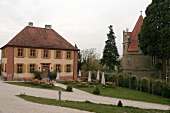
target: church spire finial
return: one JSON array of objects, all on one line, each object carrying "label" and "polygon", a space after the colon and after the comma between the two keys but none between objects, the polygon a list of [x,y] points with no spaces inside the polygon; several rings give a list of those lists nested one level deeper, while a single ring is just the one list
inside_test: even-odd
[{"label": "church spire finial", "polygon": [[141,15],[142,17],[142,11],[140,11]]}]

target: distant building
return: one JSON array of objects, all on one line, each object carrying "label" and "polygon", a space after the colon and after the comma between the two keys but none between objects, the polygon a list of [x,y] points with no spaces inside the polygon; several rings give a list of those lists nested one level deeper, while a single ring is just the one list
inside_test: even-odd
[{"label": "distant building", "polygon": [[[138,41],[138,34],[140,33],[141,27],[143,23],[143,18],[141,14],[132,32],[129,32],[128,29],[125,31],[123,31],[123,52],[122,63],[123,73],[130,75],[135,75],[139,77],[153,77],[159,76],[158,73],[159,73],[154,67],[157,61],[157,58],[153,56],[148,56],[144,55],[138,46],[139,42]],[[167,78],[170,74],[170,67],[169,60],[167,60]]]},{"label": "distant building", "polygon": [[1,48],[2,52],[1,65],[2,63],[2,76],[6,77],[9,79],[14,78],[14,80],[19,77],[20,78],[30,78],[34,77],[34,71],[41,71],[42,73],[42,77],[47,77],[47,73],[49,69],[51,72],[56,70],[60,71],[60,75],[61,79],[72,79],[76,77],[77,76],[78,56],[78,51],[80,50],[72,45],[56,32],[51,28],[51,25],[45,25],[45,28],[34,27],[32,22],[29,22],[29,25],[27,26],[21,31],[10,41],[7,44]]}]

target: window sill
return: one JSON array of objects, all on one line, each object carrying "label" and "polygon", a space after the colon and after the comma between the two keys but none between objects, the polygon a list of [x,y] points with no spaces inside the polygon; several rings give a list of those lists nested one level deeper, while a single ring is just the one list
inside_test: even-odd
[{"label": "window sill", "polygon": [[31,58],[38,58],[36,57],[28,57]]},{"label": "window sill", "polygon": [[49,57],[41,57],[44,59],[49,59]]},{"label": "window sill", "polygon": [[24,58],[24,56],[17,56],[17,58]]}]

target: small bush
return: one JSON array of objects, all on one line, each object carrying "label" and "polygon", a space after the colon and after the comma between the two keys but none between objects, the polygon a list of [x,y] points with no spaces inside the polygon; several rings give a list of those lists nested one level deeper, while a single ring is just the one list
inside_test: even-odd
[{"label": "small bush", "polygon": [[136,89],[137,85],[137,77],[134,75],[130,77],[130,83],[131,89]]},{"label": "small bush", "polygon": [[100,93],[100,91],[98,87],[96,86],[94,90],[93,89],[93,94],[95,94],[99,95]]},{"label": "small bush", "polygon": [[144,77],[145,78],[142,78],[140,83],[141,87],[141,91],[144,92],[148,93],[149,88],[150,89],[148,85],[149,81],[148,79]]},{"label": "small bush", "polygon": [[120,107],[124,106],[123,105],[120,99],[117,106]]},{"label": "small bush", "polygon": [[154,90],[154,94],[156,94],[162,96],[163,82],[161,80],[157,80],[156,82],[155,80],[154,87],[155,87]]},{"label": "small bush", "polygon": [[41,72],[39,71],[35,71],[34,73],[35,79],[37,79],[41,80],[42,79],[41,74]]},{"label": "small bush", "polygon": [[67,86],[66,89],[66,91],[72,92],[73,90],[72,91],[72,86]]}]

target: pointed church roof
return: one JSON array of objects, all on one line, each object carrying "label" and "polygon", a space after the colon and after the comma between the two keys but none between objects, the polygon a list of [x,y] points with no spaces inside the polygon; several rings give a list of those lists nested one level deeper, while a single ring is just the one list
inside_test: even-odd
[{"label": "pointed church roof", "polygon": [[130,39],[130,43],[128,48],[128,52],[134,52],[138,51],[138,34],[140,33],[141,27],[143,23],[143,17],[141,14],[140,17],[139,17],[137,22],[132,32],[131,31],[131,36],[128,37],[132,37]]},{"label": "pointed church roof", "polygon": [[17,34],[12,40],[8,42],[5,46],[13,46],[26,47],[41,48],[52,49],[56,49],[73,50],[80,50],[78,49],[72,45],[60,35],[52,29],[35,27],[31,26],[27,26]]}]

